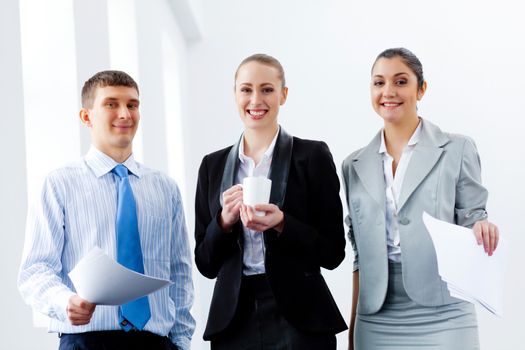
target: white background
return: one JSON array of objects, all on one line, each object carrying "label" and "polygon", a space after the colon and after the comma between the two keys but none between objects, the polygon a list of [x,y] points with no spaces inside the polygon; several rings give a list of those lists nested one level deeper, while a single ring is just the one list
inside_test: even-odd
[{"label": "white background", "polygon": [[[24,305],[16,288],[16,276],[22,250],[26,210],[42,176],[54,168],[83,154],[89,145],[89,135],[78,123],[79,90],[85,80],[97,71],[110,68],[126,70],[136,78],[141,89],[142,126],[135,143],[137,156],[150,166],[166,171],[179,182],[185,201],[189,231],[193,234],[193,203],[198,165],[205,154],[234,143],[242,129],[233,98],[233,74],[240,60],[256,51],[271,54],[280,60],[285,69],[290,95],[280,114],[281,125],[296,136],[324,140],[330,146],[337,167],[350,152],[367,144],[381,126],[381,120],[372,110],[369,97],[370,67],[376,55],[385,48],[403,46],[415,52],[423,63],[428,89],[419,109],[420,115],[439,125],[444,130],[474,137],[482,160],[483,180],[489,191],[488,213],[510,244],[505,290],[505,316],[500,320],[478,309],[482,349],[522,349],[525,282],[522,255],[525,240],[522,227],[525,169],[525,153],[521,146],[525,96],[525,26],[519,1],[382,1],[304,0],[300,1],[186,0],[90,0],[16,1],[3,0],[0,6],[0,98],[3,107],[0,116],[0,224],[0,256],[2,287],[0,303],[0,349],[55,349],[57,336],[46,334],[44,328],[33,328],[30,308]],[[350,309],[352,253],[348,243],[346,260],[334,272],[323,272],[346,320]],[[201,339],[214,283],[194,272],[196,299],[193,312],[199,324],[193,342],[193,349],[209,349]],[[339,347],[345,349],[347,332],[338,335]]]}]

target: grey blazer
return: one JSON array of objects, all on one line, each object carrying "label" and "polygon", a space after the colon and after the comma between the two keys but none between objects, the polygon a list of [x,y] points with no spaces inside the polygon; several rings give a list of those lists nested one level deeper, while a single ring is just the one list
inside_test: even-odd
[{"label": "grey blazer", "polygon": [[[422,212],[425,211],[436,218],[470,228],[477,221],[487,218],[486,205],[488,193],[481,183],[480,170],[480,162],[474,142],[465,136],[444,133],[435,125],[423,119],[420,139],[415,147],[403,182],[398,205],[398,219],[400,235],[402,269],[404,286],[409,297],[418,304],[426,306],[438,306],[459,301],[449,295],[446,285],[438,274],[436,254],[430,237],[422,221]],[[388,264],[385,221],[385,184],[382,157],[379,150],[382,134],[378,133],[369,145],[353,153],[343,161],[342,171],[349,214],[345,220],[349,228],[349,237],[355,252],[354,271],[359,269],[359,289],[358,313],[371,315],[380,309],[386,296],[388,280]]]}]

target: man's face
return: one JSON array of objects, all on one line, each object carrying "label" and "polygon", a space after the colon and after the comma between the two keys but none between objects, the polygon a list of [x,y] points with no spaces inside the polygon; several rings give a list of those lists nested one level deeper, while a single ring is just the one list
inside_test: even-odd
[{"label": "man's face", "polygon": [[131,153],[132,147],[132,141],[137,130],[140,118],[139,107],[139,98],[137,90],[135,88],[123,86],[107,86],[96,88],[92,107],[82,109],[81,114],[82,121],[90,128],[93,145],[106,154],[111,155],[117,152],[127,152]]}]

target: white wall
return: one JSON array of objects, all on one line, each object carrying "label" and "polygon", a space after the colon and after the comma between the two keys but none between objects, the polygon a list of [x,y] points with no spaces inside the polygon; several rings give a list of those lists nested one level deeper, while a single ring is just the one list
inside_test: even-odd
[{"label": "white wall", "polygon": [[[423,63],[429,88],[420,106],[420,115],[440,125],[443,130],[470,135],[476,140],[482,160],[484,182],[490,192],[488,208],[491,219],[499,224],[503,237],[511,242],[513,247],[525,247],[521,216],[525,190],[521,180],[525,177],[525,153],[520,144],[525,115],[521,103],[525,97],[523,59],[525,52],[525,27],[517,1],[442,1],[438,2],[404,1],[288,1],[268,0],[263,2],[240,0],[202,1],[203,39],[189,50],[191,123],[187,132],[194,136],[188,144],[191,173],[196,174],[202,155],[234,143],[242,128],[234,105],[233,88],[233,74],[239,62],[251,53],[262,52],[276,56],[284,66],[289,87],[289,97],[280,114],[281,123],[289,132],[301,137],[325,140],[329,144],[337,165],[352,151],[367,144],[381,126],[381,120],[370,107],[369,90],[370,68],[375,56],[384,49],[403,45],[417,54]],[[478,310],[482,349],[515,349],[523,347],[521,338],[522,316],[525,312],[525,281],[519,249],[510,251],[505,291],[505,315],[503,319],[494,318],[483,310]],[[352,253],[348,244],[346,259],[337,270],[324,273],[342,311],[347,319],[350,307]],[[201,294],[209,303],[213,283],[197,276]],[[339,347],[345,349],[347,332],[339,336]]]},{"label": "white wall", "polygon": [[20,33],[19,3],[15,0],[7,0],[2,3],[0,14],[0,46],[2,50],[0,57],[0,93],[2,104],[2,112],[0,118],[0,158],[2,162],[0,174],[0,221],[1,225],[0,242],[0,278],[2,282],[0,305],[0,327],[1,331],[0,348],[5,349],[26,349],[37,348],[40,343],[43,348],[50,347],[54,342],[56,337],[51,337],[42,329],[31,328],[32,318],[31,310],[24,305],[18,293],[16,286],[17,272],[22,250],[27,201],[27,183],[25,129],[24,113]]}]

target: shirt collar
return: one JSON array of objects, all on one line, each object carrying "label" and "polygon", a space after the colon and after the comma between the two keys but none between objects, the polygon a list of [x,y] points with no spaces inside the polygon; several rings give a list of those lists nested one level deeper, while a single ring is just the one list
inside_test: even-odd
[{"label": "shirt collar", "polygon": [[[279,134],[280,126],[274,137],[271,143],[263,155],[263,159],[269,159],[272,157],[273,153],[276,143],[277,138]],[[242,163],[247,159],[249,159],[249,157],[245,155],[244,150],[244,133],[240,141],[239,148],[239,158]]]},{"label": "shirt collar", "polygon": [[[96,177],[100,177],[106,174],[112,170],[118,163],[106,154],[96,148],[92,144],[84,159],[89,168],[93,171]],[[133,154],[131,154],[122,164],[134,175],[140,178],[140,169],[137,162],[134,159]]]},{"label": "shirt collar", "polygon": [[[407,144],[407,146],[414,146],[419,142],[421,131],[422,124],[420,119],[418,126],[413,133]],[[381,142],[378,153],[387,153],[386,146],[384,135],[384,128],[381,133]]]}]

